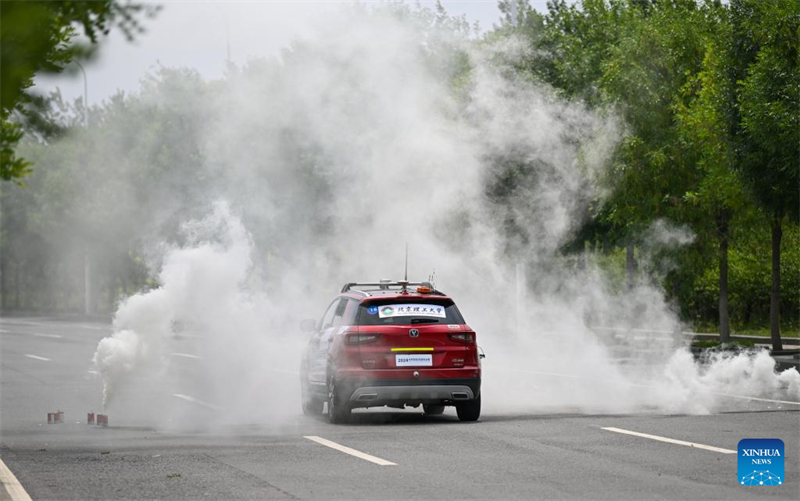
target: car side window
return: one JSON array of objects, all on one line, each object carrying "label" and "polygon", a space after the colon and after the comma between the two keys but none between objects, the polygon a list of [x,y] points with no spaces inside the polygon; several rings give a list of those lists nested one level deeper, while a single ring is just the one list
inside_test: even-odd
[{"label": "car side window", "polygon": [[343,325],[356,325],[356,317],[358,310],[359,302],[352,299],[348,299],[347,305],[347,309],[344,314]]},{"label": "car side window", "polygon": [[324,330],[332,326],[333,324],[334,315],[338,307],[340,300],[338,299],[331,303],[323,317],[320,330]]},{"label": "car side window", "polygon": [[348,302],[348,299],[344,298],[341,298],[336,307],[333,319],[332,326],[337,327],[342,324],[342,320],[346,310]]}]

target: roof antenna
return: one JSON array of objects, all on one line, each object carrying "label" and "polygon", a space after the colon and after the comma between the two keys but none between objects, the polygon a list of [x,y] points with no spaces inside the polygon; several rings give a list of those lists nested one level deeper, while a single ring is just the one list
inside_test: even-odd
[{"label": "roof antenna", "polygon": [[402,293],[407,293],[408,279],[407,270],[408,272],[408,243],[406,242],[405,265],[404,280],[399,282],[399,283],[402,287]]},{"label": "roof antenna", "polygon": [[407,273],[408,267],[408,243],[406,243],[405,254],[405,268],[404,281],[408,282],[408,277]]}]

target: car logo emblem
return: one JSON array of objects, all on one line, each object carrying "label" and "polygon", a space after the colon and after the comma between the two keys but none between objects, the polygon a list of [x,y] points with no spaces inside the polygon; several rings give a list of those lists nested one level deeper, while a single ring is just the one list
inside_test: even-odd
[{"label": "car logo emblem", "polygon": [[415,338],[419,336],[419,330],[417,329],[410,329],[409,333],[410,337],[414,337]]}]

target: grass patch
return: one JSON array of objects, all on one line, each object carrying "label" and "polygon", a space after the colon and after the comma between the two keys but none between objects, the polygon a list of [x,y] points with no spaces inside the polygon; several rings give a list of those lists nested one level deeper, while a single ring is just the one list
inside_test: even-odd
[{"label": "grass patch", "polygon": [[[770,333],[769,329],[745,329],[741,330],[738,330],[731,335],[746,335],[764,337],[770,337]],[[781,338],[796,338],[800,337],[800,331],[796,330],[781,330]]]},{"label": "grass patch", "polygon": [[703,349],[735,350],[748,348],[752,348],[755,344],[753,342],[748,340],[740,341],[734,341],[723,343],[717,340],[694,340],[692,343],[692,347]]},{"label": "grass patch", "polygon": [[[769,327],[759,326],[751,326],[731,325],[731,335],[770,337],[770,331]],[[789,326],[781,326],[781,338],[800,338],[800,330],[795,322]],[[710,333],[714,334],[719,332],[718,324],[709,323],[696,323],[694,326],[694,331],[700,333]]]}]

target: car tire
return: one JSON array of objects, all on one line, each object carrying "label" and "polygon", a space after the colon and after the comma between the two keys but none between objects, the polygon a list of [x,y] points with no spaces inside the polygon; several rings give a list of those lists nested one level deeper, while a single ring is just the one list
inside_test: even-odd
[{"label": "car tire", "polygon": [[335,378],[331,376],[328,383],[327,416],[330,423],[335,424],[339,424],[347,422],[350,418],[351,408],[347,403],[342,402],[337,390]]},{"label": "car tire", "polygon": [[476,421],[479,419],[481,411],[481,397],[480,395],[475,399],[470,401],[457,404],[456,409],[459,420],[468,422],[471,421]]},{"label": "car tire", "polygon": [[444,405],[430,404],[423,404],[423,410],[425,415],[440,415],[444,413],[445,407]]}]

